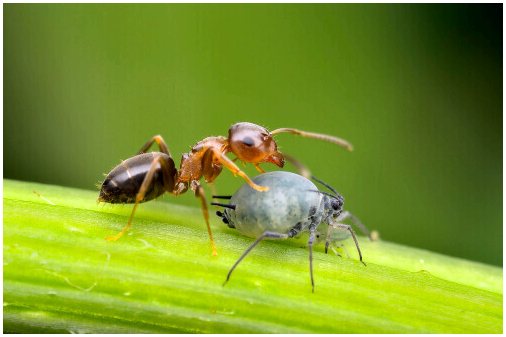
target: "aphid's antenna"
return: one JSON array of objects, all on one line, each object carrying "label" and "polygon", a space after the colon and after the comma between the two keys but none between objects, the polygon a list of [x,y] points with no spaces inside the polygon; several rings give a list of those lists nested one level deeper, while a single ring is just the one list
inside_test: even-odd
[{"label": "aphid's antenna", "polygon": [[231,196],[217,195],[213,195],[212,198],[219,199],[230,199],[233,197]]},{"label": "aphid's antenna", "polygon": [[236,209],[236,205],[232,205],[219,203],[213,203],[215,202],[211,203],[211,205],[221,206],[227,208],[233,209],[234,210]]},{"label": "aphid's antenna", "polygon": [[334,199],[338,198],[336,197],[338,196],[329,193],[317,190],[309,190],[307,191],[315,192],[326,195]]},{"label": "aphid's antenna", "polygon": [[340,194],[333,188],[333,187],[319,179],[312,175],[311,178],[312,179],[326,187],[333,192],[336,196]]}]

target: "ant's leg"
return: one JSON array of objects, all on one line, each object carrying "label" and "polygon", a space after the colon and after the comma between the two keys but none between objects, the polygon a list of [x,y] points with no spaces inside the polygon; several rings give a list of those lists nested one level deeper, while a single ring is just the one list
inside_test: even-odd
[{"label": "ant's leg", "polygon": [[302,136],[303,137],[318,139],[336,144],[348,150],[349,151],[353,151],[353,146],[347,141],[343,139],[336,137],[324,134],[309,132],[304,131],[292,128],[280,128],[272,131],[271,130],[271,134],[274,135],[281,133],[290,133]]},{"label": "ant's leg", "polygon": [[300,175],[301,175],[308,179],[311,179],[312,176],[310,170],[303,164],[292,156],[285,153],[283,153],[284,158],[294,166],[296,167]]},{"label": "ant's leg", "polygon": [[232,273],[237,266],[246,256],[259,242],[266,238],[281,239],[286,239],[292,237],[288,234],[284,234],[275,232],[265,231],[262,235],[255,240],[244,252],[234,264],[229,271],[227,275],[227,277],[224,283],[223,282],[223,286],[228,282],[230,278]]},{"label": "ant's leg", "polygon": [[310,272],[310,276],[312,288],[312,292],[314,293],[314,287],[313,268],[313,243],[315,239],[315,232],[314,228],[312,229],[311,229],[309,238],[308,242],[309,254]]},{"label": "ant's leg", "polygon": [[155,172],[157,169],[158,164],[160,164],[163,172],[170,170],[166,163],[161,156],[156,156],[153,161],[147,174],[146,175],[136,196],[135,203],[133,207],[132,211],[127,224],[118,234],[111,236],[107,237],[106,240],[111,241],[115,241],[122,237],[129,229],[131,226],[134,215],[139,203],[143,200],[147,191],[153,180]]},{"label": "ant's leg", "polygon": [[254,183],[243,171],[239,169],[235,163],[218,150],[214,148],[211,148],[207,151],[213,151],[214,156],[219,160],[219,162],[232,172],[234,175],[238,175],[247,181],[248,184],[254,189],[258,191],[263,192],[268,191],[269,188],[265,186],[261,186]]},{"label": "ant's leg", "polygon": [[210,241],[212,250],[212,253],[215,257],[217,254],[217,252],[213,237],[211,228],[210,226],[208,209],[205,195],[204,190],[200,184],[196,181],[192,181],[191,185],[191,189],[195,192],[195,196],[201,200],[201,207],[202,211],[206,224]]},{"label": "ant's leg", "polygon": [[[329,227],[337,228],[342,229],[349,231],[355,243],[359,256],[360,261],[365,265],[366,265],[364,261],[363,263],[362,255],[361,251],[359,247],[358,241],[354,232],[350,225],[338,223],[336,224],[330,224]],[[328,246],[326,242],[326,250]]]},{"label": "ant's leg", "polygon": [[170,156],[171,156],[170,152],[167,145],[163,139],[161,135],[155,135],[147,142],[142,146],[138,153],[139,154],[145,153],[155,142],[158,144],[160,151]]},{"label": "ant's leg", "polygon": [[348,211],[343,211],[336,220],[336,222],[341,222],[345,220],[346,219],[350,219],[355,226],[360,229],[360,231],[370,239],[370,241],[374,241],[378,240],[379,235],[376,230],[371,232],[360,220],[360,219]]},{"label": "ant's leg", "polygon": [[256,169],[259,173],[265,173],[266,171],[261,168],[257,162],[255,165],[254,163],[254,165]]}]

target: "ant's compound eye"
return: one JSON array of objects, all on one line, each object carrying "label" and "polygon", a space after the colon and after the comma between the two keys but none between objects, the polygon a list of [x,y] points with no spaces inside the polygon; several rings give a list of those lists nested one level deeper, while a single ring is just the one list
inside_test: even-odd
[{"label": "ant's compound eye", "polygon": [[244,137],[242,141],[243,144],[248,147],[251,147],[255,145],[255,141],[250,137]]}]

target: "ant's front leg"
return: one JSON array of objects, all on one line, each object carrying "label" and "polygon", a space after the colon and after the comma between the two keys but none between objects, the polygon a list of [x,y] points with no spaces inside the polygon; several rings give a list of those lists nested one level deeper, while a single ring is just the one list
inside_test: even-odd
[{"label": "ant's front leg", "polygon": [[244,172],[231,160],[216,148],[210,148],[206,151],[212,151],[213,157],[217,160],[224,166],[231,171],[234,175],[238,175],[247,181],[250,187],[258,191],[263,192],[270,190],[267,186],[261,186],[254,183],[245,172]]},{"label": "ant's front leg", "polygon": [[212,231],[210,226],[208,209],[205,195],[203,187],[202,187],[198,181],[193,180],[191,183],[190,187],[194,192],[196,197],[200,199],[201,201],[201,207],[202,211],[206,224],[211,244],[212,252],[213,255],[216,256],[217,252],[213,237]]},{"label": "ant's front leg", "polygon": [[145,153],[155,142],[158,144],[160,151],[170,156],[171,156],[170,152],[167,145],[161,135],[155,135],[147,142],[142,146],[138,153],[139,154]]}]

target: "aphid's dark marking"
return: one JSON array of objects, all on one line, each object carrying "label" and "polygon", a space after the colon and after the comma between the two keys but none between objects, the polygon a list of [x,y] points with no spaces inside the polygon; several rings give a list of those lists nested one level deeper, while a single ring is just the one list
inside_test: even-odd
[{"label": "aphid's dark marking", "polygon": [[233,209],[234,210],[236,209],[236,205],[232,205],[219,203],[213,203],[215,202],[211,203],[211,205],[221,206],[227,208]]},{"label": "aphid's dark marking", "polygon": [[231,195],[227,196],[221,195],[213,195],[212,198],[219,199],[231,199],[232,197]]}]

